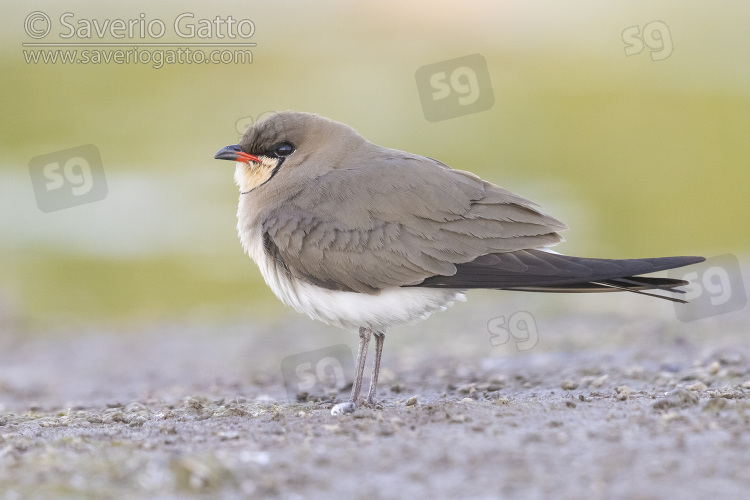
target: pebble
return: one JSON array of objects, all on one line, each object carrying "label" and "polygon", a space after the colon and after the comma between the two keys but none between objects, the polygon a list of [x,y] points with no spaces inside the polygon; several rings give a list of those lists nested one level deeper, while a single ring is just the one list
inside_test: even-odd
[{"label": "pebble", "polygon": [[556,434],[555,438],[558,444],[563,445],[568,443],[570,439],[569,435],[565,432],[561,431]]},{"label": "pebble", "polygon": [[653,404],[653,408],[657,410],[672,408],[684,408],[698,404],[699,400],[699,396],[693,392],[682,389],[677,389],[665,397],[660,399]]},{"label": "pebble", "polygon": [[721,398],[710,398],[702,408],[703,411],[715,411],[717,412],[721,410],[726,408],[729,404],[727,399]]},{"label": "pebble", "polygon": [[599,388],[606,382],[609,377],[608,373],[603,375],[601,376],[596,378],[591,382],[591,386],[595,388]]},{"label": "pebble", "polygon": [[645,370],[643,366],[637,365],[628,367],[624,372],[624,375],[629,378],[634,379],[645,379]]},{"label": "pebble", "polygon": [[130,421],[129,424],[132,427],[139,427],[143,426],[146,422],[147,420],[145,417],[141,416],[137,416]]},{"label": "pebble", "polygon": [[240,408],[229,408],[221,412],[218,412],[214,415],[224,417],[239,417],[246,416],[247,412]]},{"label": "pebble", "polygon": [[405,402],[405,406],[415,406],[417,403],[417,397],[416,395],[411,397]]},{"label": "pebble", "polygon": [[476,391],[476,384],[472,383],[468,384],[466,384],[458,387],[456,390],[459,393],[463,394],[467,394],[471,392],[472,390]]},{"label": "pebble", "polygon": [[692,391],[701,392],[707,390],[707,385],[700,381],[695,382],[695,383],[685,386],[685,389]]},{"label": "pebble", "polygon": [[222,441],[233,440],[239,439],[240,436],[238,432],[232,431],[221,431],[217,433],[217,435]]},{"label": "pebble", "polygon": [[561,387],[564,390],[574,390],[578,387],[578,383],[570,379],[567,379],[562,382]]},{"label": "pebble", "polygon": [[744,361],[744,357],[741,352],[731,351],[724,351],[718,355],[718,361],[724,365],[736,365],[741,363]]}]

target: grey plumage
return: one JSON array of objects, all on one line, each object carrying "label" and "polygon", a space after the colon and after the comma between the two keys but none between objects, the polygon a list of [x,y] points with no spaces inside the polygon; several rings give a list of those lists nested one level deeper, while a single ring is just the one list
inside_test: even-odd
[{"label": "grey plumage", "polygon": [[[235,177],[241,187],[238,230],[244,246],[258,264],[267,282],[282,300],[314,318],[342,325],[357,324],[376,333],[379,350],[382,346],[381,332],[392,324],[417,319],[451,304],[467,289],[480,288],[554,292],[575,292],[660,289],[670,291],[686,282],[661,278],[643,278],[638,275],[703,261],[702,257],[615,260],[568,257],[546,250],[563,239],[558,233],[568,226],[541,211],[538,205],[505,189],[430,158],[378,146],[364,139],[352,127],[309,113],[279,112],[249,128],[238,145],[221,149],[216,158],[240,160]],[[360,306],[362,313],[331,309],[333,302]],[[403,298],[404,306],[386,301],[396,293]],[[370,336],[361,332],[360,356]]]}]

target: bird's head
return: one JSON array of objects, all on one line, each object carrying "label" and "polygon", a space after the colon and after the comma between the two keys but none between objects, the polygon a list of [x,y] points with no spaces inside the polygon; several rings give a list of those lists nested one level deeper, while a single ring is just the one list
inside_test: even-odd
[{"label": "bird's head", "polygon": [[287,111],[275,113],[267,118],[250,126],[243,136],[239,144],[227,146],[218,151],[213,158],[237,161],[235,179],[242,193],[246,193],[269,182],[276,176],[295,179],[312,179],[339,165],[342,159],[360,144],[366,142],[355,130],[344,124],[313,114]]}]

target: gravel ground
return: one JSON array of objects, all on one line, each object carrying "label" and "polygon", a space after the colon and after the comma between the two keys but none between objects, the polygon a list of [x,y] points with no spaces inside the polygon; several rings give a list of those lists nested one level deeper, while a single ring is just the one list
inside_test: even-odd
[{"label": "gravel ground", "polygon": [[[504,294],[501,311],[494,294],[474,294],[470,301],[418,325],[393,329],[386,340],[378,407],[358,409],[353,416],[332,417],[330,407],[347,396],[347,387],[321,396],[301,394],[290,402],[283,384],[280,363],[287,356],[341,343],[356,347],[356,335],[316,324],[291,313],[275,322],[238,321],[233,325],[158,326],[126,332],[91,330],[30,335],[10,332],[0,339],[0,499],[35,498],[426,498],[745,498],[750,487],[750,346],[747,309],[688,323],[678,322],[669,303],[631,296],[591,298]],[[512,341],[498,346],[486,329],[493,318],[524,310],[533,313],[540,341],[530,349],[518,350]]]}]

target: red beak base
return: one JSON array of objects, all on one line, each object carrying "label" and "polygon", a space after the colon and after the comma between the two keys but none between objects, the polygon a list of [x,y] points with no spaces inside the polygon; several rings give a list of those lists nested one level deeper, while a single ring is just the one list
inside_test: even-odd
[{"label": "red beak base", "polygon": [[225,147],[218,151],[214,157],[216,159],[232,160],[246,163],[255,162],[260,163],[260,159],[256,156],[242,151],[238,145],[231,145]]}]

